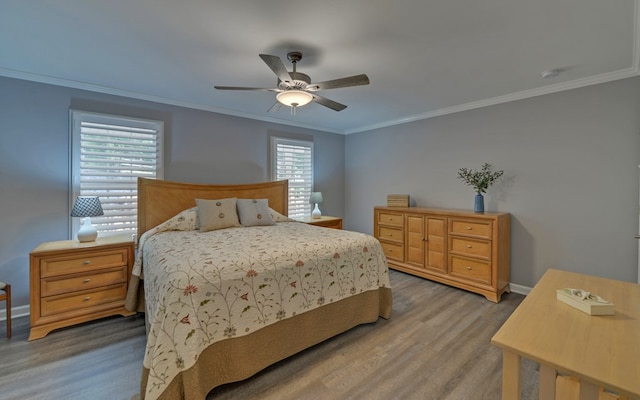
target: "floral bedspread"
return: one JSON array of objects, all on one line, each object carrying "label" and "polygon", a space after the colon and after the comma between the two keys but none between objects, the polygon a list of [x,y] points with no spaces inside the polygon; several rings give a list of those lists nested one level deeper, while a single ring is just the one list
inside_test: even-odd
[{"label": "floral bedspread", "polygon": [[195,364],[201,351],[216,341],[249,334],[265,326],[359,293],[390,286],[387,263],[379,243],[376,239],[366,234],[311,226],[297,222],[282,222],[272,226],[262,226],[230,228],[207,232],[194,230],[164,231],[158,228],[141,240],[135,274],[141,275],[143,267],[149,333],[143,367],[150,369],[145,398],[156,399],[177,374]]}]

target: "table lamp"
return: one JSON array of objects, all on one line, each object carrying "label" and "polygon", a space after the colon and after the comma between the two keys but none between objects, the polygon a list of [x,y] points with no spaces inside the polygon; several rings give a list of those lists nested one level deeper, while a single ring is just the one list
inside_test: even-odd
[{"label": "table lamp", "polygon": [[312,212],[312,218],[313,218],[317,219],[321,217],[321,212],[318,206],[319,203],[320,205],[323,201],[323,197],[321,192],[312,192],[310,198],[309,203],[311,204],[315,204],[314,208]]},{"label": "table lamp", "polygon": [[80,242],[90,242],[95,240],[98,234],[97,231],[91,222],[91,217],[100,216],[104,215],[104,213],[100,201],[98,197],[77,197],[74,204],[71,214],[72,217],[80,217],[84,218],[81,228],[78,232],[77,237]]}]

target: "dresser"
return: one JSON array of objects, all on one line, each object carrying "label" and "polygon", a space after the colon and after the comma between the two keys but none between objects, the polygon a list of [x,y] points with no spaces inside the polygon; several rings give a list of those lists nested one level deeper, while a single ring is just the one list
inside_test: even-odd
[{"label": "dresser", "polygon": [[502,294],[510,291],[510,213],[476,213],[457,210],[411,207],[374,207],[374,235],[380,242],[389,264],[390,268],[484,295],[487,299],[498,303]]},{"label": "dresser", "polygon": [[42,243],[30,253],[30,316],[31,328],[28,340],[40,339],[53,330],[112,315],[128,316],[135,314],[123,308],[134,259],[134,244],[130,235],[99,238],[95,241],[82,243],[75,240],[58,241]]}]

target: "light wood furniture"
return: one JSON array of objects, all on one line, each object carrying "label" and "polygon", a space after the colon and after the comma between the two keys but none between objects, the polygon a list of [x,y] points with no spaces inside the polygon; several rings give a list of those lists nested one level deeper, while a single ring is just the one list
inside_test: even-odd
[{"label": "light wood furniture", "polygon": [[5,293],[0,293],[0,301],[6,301],[6,325],[7,333],[6,331],[7,338],[12,338],[11,315],[11,285],[0,281],[0,291],[3,291]]},{"label": "light wood furniture", "polygon": [[322,216],[319,218],[313,218],[310,216],[306,217],[298,218],[296,219],[311,225],[324,227],[336,229],[342,229],[342,218],[330,216]]},{"label": "light wood furniture", "polygon": [[391,268],[481,294],[493,302],[499,302],[502,294],[510,291],[510,213],[475,213],[456,210],[410,207],[374,207],[374,236],[380,241]]},{"label": "light wood furniture", "polygon": [[[557,388],[557,383],[567,384],[566,379],[558,375],[558,370],[579,380],[579,399],[598,399],[599,386],[617,393],[621,399],[640,399],[640,285],[553,269],[549,269],[516,310],[492,338],[491,343],[503,349],[503,399],[521,399],[521,356],[540,363],[540,399],[566,399]],[[556,290],[568,287],[587,290],[615,303],[615,316],[590,316],[556,299]]]},{"label": "light wood furniture", "polygon": [[76,240],[59,241],[42,243],[30,253],[30,311],[31,327],[29,340],[39,339],[47,335],[51,330],[117,314],[127,316],[135,314],[123,308],[134,259],[134,244],[130,235],[99,238],[93,242],[80,243]]}]

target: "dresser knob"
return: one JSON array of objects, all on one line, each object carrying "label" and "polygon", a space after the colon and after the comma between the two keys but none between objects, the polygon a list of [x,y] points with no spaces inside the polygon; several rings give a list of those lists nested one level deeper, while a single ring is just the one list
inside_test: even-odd
[{"label": "dresser knob", "polygon": [[466,229],[468,230],[472,230],[472,227],[468,226]]},{"label": "dresser knob", "polygon": [[472,245],[467,244],[469,245],[465,246],[468,248],[472,248]]},{"label": "dresser knob", "polygon": [[83,262],[84,265],[88,265],[92,262],[91,261],[87,260]]},{"label": "dresser knob", "polygon": [[89,278],[85,278],[87,279],[84,279],[83,283],[88,283],[92,280]]},{"label": "dresser knob", "polygon": [[84,298],[83,301],[88,301],[92,298],[89,296],[88,296]]},{"label": "dresser knob", "polygon": [[467,266],[466,268],[467,270],[471,270],[473,269],[469,266]]}]

